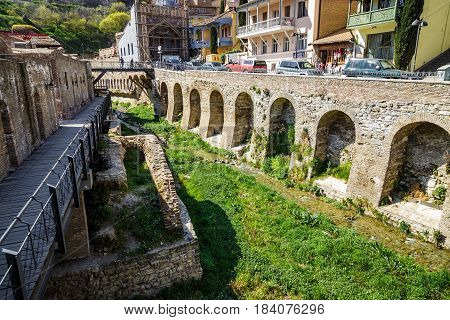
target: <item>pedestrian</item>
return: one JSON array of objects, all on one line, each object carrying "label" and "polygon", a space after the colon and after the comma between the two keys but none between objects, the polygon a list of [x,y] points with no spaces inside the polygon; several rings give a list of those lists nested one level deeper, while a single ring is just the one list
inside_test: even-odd
[{"label": "pedestrian", "polygon": [[120,57],[120,62],[121,68],[123,68],[124,62],[124,61],[123,57]]},{"label": "pedestrian", "polygon": [[132,60],[134,59],[131,59],[130,64],[130,68],[133,68],[134,61]]}]

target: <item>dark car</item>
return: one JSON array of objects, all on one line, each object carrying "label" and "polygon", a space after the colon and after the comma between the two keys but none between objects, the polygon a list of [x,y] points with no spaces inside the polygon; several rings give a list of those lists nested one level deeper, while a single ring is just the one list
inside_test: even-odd
[{"label": "dark car", "polygon": [[352,58],[347,62],[342,71],[342,75],[350,77],[368,77],[398,79],[421,79],[421,77],[413,73],[408,72],[396,69],[394,65],[388,60],[383,59],[365,58]]},{"label": "dark car", "polygon": [[193,61],[186,62],[184,65],[185,69],[188,70],[201,70],[202,68],[202,62],[198,60],[191,60]]},{"label": "dark car", "polygon": [[167,60],[165,63],[166,68],[172,70],[182,70],[184,69],[183,65],[180,60],[174,59],[169,59],[171,60]]},{"label": "dark car", "polygon": [[211,71],[225,71],[229,70],[220,63],[218,62],[207,62],[203,64],[201,68],[202,70]]}]

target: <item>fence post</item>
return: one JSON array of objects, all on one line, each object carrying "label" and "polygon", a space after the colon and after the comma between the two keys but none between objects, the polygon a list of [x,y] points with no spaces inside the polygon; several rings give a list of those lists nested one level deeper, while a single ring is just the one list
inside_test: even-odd
[{"label": "fence post", "polygon": [[58,202],[56,187],[49,184],[47,184],[52,198],[51,203],[53,213],[55,222],[56,232],[55,238],[56,238],[58,245],[58,246],[57,250],[62,253],[66,253],[66,246],[64,234],[62,225],[62,221]]},{"label": "fence post", "polygon": [[80,205],[79,198],[77,182],[77,179],[75,169],[75,164],[74,157],[72,156],[68,156],[68,162],[69,160],[71,178],[72,182],[73,192],[74,206],[78,209]]},{"label": "fence post", "polygon": [[83,175],[83,179],[87,179],[87,166],[86,159],[85,148],[85,144],[83,139],[79,138],[79,142],[81,147],[80,149],[82,158],[82,163]]},{"label": "fence post", "polygon": [[91,133],[91,129],[89,128],[87,128],[88,147],[89,153],[90,164],[94,163],[93,162],[93,154],[92,150]]},{"label": "fence post", "polygon": [[92,147],[95,151],[96,147],[96,133],[95,124],[93,120],[91,122],[91,126],[93,138],[92,140],[93,144]]},{"label": "fence post", "polygon": [[29,298],[24,278],[22,263],[21,264],[19,253],[17,252],[6,249],[2,249],[2,252],[5,254],[8,267],[11,267],[10,281],[14,296],[14,299],[19,300],[28,300]]}]

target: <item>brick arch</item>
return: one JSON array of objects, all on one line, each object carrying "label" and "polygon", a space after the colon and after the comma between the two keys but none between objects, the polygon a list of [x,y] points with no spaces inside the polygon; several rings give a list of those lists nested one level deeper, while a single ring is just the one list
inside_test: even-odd
[{"label": "brick arch", "polygon": [[172,118],[172,122],[174,122],[178,121],[182,119],[183,111],[183,104],[184,106],[183,99],[183,91],[182,87],[180,83],[176,82],[173,87],[173,107]]},{"label": "brick arch", "polygon": [[[412,187],[412,183],[405,183],[404,179],[405,167],[409,170],[413,170],[412,174],[406,174],[412,182],[415,179],[422,192],[427,189],[428,179],[433,179],[434,171],[438,170],[439,166],[444,167],[441,171],[446,171],[450,161],[449,155],[450,145],[450,123],[439,117],[423,113],[419,113],[399,120],[395,124],[387,136],[383,145],[383,153],[385,155],[381,171],[383,175],[382,186],[380,191],[378,200],[380,201],[384,198],[390,196],[398,191],[398,187],[402,184],[404,188]],[[434,138],[439,135],[438,143],[434,142],[430,144],[428,137],[434,134]],[[419,164],[420,169],[414,169],[419,162],[422,155],[427,165]],[[427,142],[420,144],[419,142],[420,136],[426,137]],[[416,152],[415,156],[407,158],[410,151]],[[448,179],[448,175],[444,175],[443,183],[447,183]],[[410,140],[411,136],[414,136],[412,145]],[[419,172],[420,178],[414,171]],[[438,150],[440,145],[443,150]],[[404,165],[407,161],[408,165]]]},{"label": "brick arch", "polygon": [[355,152],[356,138],[358,134],[354,114],[343,108],[330,108],[330,109],[322,112],[315,124],[314,137],[314,157],[335,166],[339,165],[345,162],[352,162]]},{"label": "brick arch", "polygon": [[295,135],[296,113],[295,100],[290,94],[284,93],[273,95],[269,105],[269,126],[268,124],[269,132],[269,138],[268,155],[285,154],[285,155],[290,154],[290,145],[295,141],[290,141],[291,137],[291,128],[294,128],[294,137]]},{"label": "brick arch", "polygon": [[208,98],[209,106],[209,120],[207,132],[207,137],[209,137],[218,134],[222,134],[223,130],[224,120],[224,106],[225,100],[224,100],[222,91],[212,88],[209,92]]},{"label": "brick arch", "polygon": [[198,127],[199,127],[200,123],[201,115],[201,94],[199,90],[195,88],[193,88],[189,90],[189,112],[188,129],[192,129]]},{"label": "brick arch", "polygon": [[233,95],[232,100],[234,103],[233,131],[232,146],[237,146],[241,144],[245,144],[251,140],[251,136],[252,130],[254,126],[254,99],[250,91],[243,90]]}]

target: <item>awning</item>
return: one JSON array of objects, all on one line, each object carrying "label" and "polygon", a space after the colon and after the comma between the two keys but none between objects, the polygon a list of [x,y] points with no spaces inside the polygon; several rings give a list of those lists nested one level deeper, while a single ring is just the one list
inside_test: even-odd
[{"label": "awning", "polygon": [[350,31],[346,29],[342,29],[342,30],[337,31],[330,34],[322,38],[316,40],[311,43],[311,45],[325,45],[341,43],[346,43],[344,42],[350,43],[353,37]]}]

